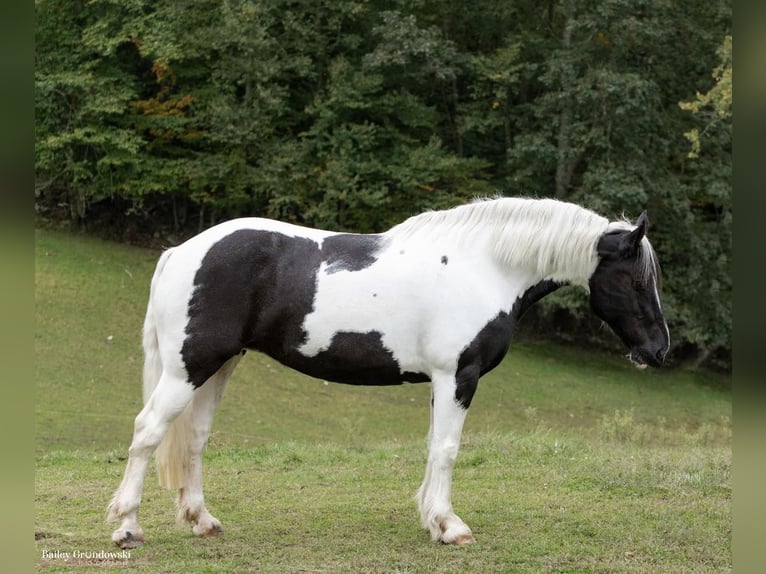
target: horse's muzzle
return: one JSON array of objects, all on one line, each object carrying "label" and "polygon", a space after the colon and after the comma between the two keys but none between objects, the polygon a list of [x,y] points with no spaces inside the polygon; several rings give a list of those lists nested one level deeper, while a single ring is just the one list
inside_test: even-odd
[{"label": "horse's muzzle", "polygon": [[636,348],[632,349],[628,356],[629,360],[638,368],[642,369],[650,366],[657,369],[663,365],[668,349],[667,347],[662,347],[656,350],[651,350],[643,348]]}]

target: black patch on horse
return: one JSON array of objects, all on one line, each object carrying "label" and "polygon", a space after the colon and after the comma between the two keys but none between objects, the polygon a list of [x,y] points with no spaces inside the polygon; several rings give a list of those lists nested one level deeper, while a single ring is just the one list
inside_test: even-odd
[{"label": "black patch on horse", "polygon": [[379,235],[339,234],[325,238],[322,244],[322,257],[327,264],[326,273],[330,274],[342,271],[359,271],[372,265],[377,259],[377,255],[383,243],[383,238]]},{"label": "black patch on horse", "polygon": [[316,286],[316,274],[321,262],[320,250],[316,242],[311,239],[287,236],[278,232],[244,229],[234,232],[215,243],[205,255],[194,279],[194,291],[189,303],[186,336],[181,352],[191,382],[195,388],[201,385],[222,366],[224,362],[245,348],[261,350],[278,359],[301,344],[306,339],[302,327],[305,315],[312,310]]},{"label": "black patch on horse", "polygon": [[497,366],[501,362],[508,350],[516,323],[533,304],[543,297],[559,288],[563,284],[550,280],[545,280],[526,290],[524,294],[514,303],[510,314],[502,311],[494,318],[487,323],[468,346],[464,349],[459,358],[456,376],[456,388],[455,399],[462,407],[467,409],[470,405],[480,377]]},{"label": "black patch on horse", "polygon": [[296,369],[312,376],[346,384],[359,385],[375,385],[380,386],[401,384],[405,382],[424,382],[430,379],[422,373],[401,372],[399,364],[394,358],[392,352],[383,345],[381,332],[371,331],[366,333],[350,332],[338,332],[333,336],[330,346],[313,357],[296,356],[291,366]]}]

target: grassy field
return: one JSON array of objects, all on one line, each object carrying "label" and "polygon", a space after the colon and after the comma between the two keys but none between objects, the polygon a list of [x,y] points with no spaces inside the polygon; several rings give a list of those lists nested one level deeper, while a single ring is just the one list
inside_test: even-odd
[{"label": "grassy field", "polygon": [[469,414],[455,474],[454,508],[473,529],[479,544],[459,549],[433,544],[420,526],[412,497],[423,476],[428,419],[428,384],[364,389],[330,384],[289,371],[263,355],[250,352],[237,369],[217,416],[206,457],[205,483],[209,509],[223,522],[226,533],[221,539],[201,540],[174,524],[173,496],[148,477],[141,514],[148,544],[124,557],[108,540],[113,526],[103,522],[103,511],[121,477],[135,414],[140,410],[140,332],[149,280],[158,253],[61,233],[38,230],[36,240],[36,449],[35,562],[39,571],[262,572],[722,572],[731,570],[731,398],[728,381],[720,376],[680,371],[636,371],[621,357],[518,340],[501,366],[482,379]]}]

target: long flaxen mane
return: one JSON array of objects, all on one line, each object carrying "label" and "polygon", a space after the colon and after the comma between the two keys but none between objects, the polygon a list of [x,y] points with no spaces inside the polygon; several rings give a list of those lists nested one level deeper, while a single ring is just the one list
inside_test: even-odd
[{"label": "long flaxen mane", "polygon": [[[476,243],[484,238],[497,259],[505,266],[525,268],[545,278],[588,287],[588,280],[598,264],[597,244],[601,236],[612,231],[634,229],[633,225],[626,220],[612,221],[587,209],[573,204],[552,199],[498,198],[477,201],[448,210],[428,212],[412,217],[391,229],[387,234],[394,240],[407,240],[417,237],[433,239],[448,237],[455,241]],[[636,265],[636,280],[646,284],[654,274],[658,274],[656,258],[649,242],[644,238]]]}]

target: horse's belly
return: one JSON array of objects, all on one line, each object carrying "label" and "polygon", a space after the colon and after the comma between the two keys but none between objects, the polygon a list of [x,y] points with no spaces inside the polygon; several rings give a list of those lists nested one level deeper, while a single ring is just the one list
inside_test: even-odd
[{"label": "horse's belly", "polygon": [[422,382],[430,380],[426,374],[416,370],[407,370],[407,366],[400,363],[392,352],[383,342],[381,333],[373,331],[362,333],[345,331],[336,333],[328,347],[312,355],[306,355],[296,350],[284,352],[268,353],[287,366],[314,377],[340,383],[362,385],[394,385],[409,382]]}]

